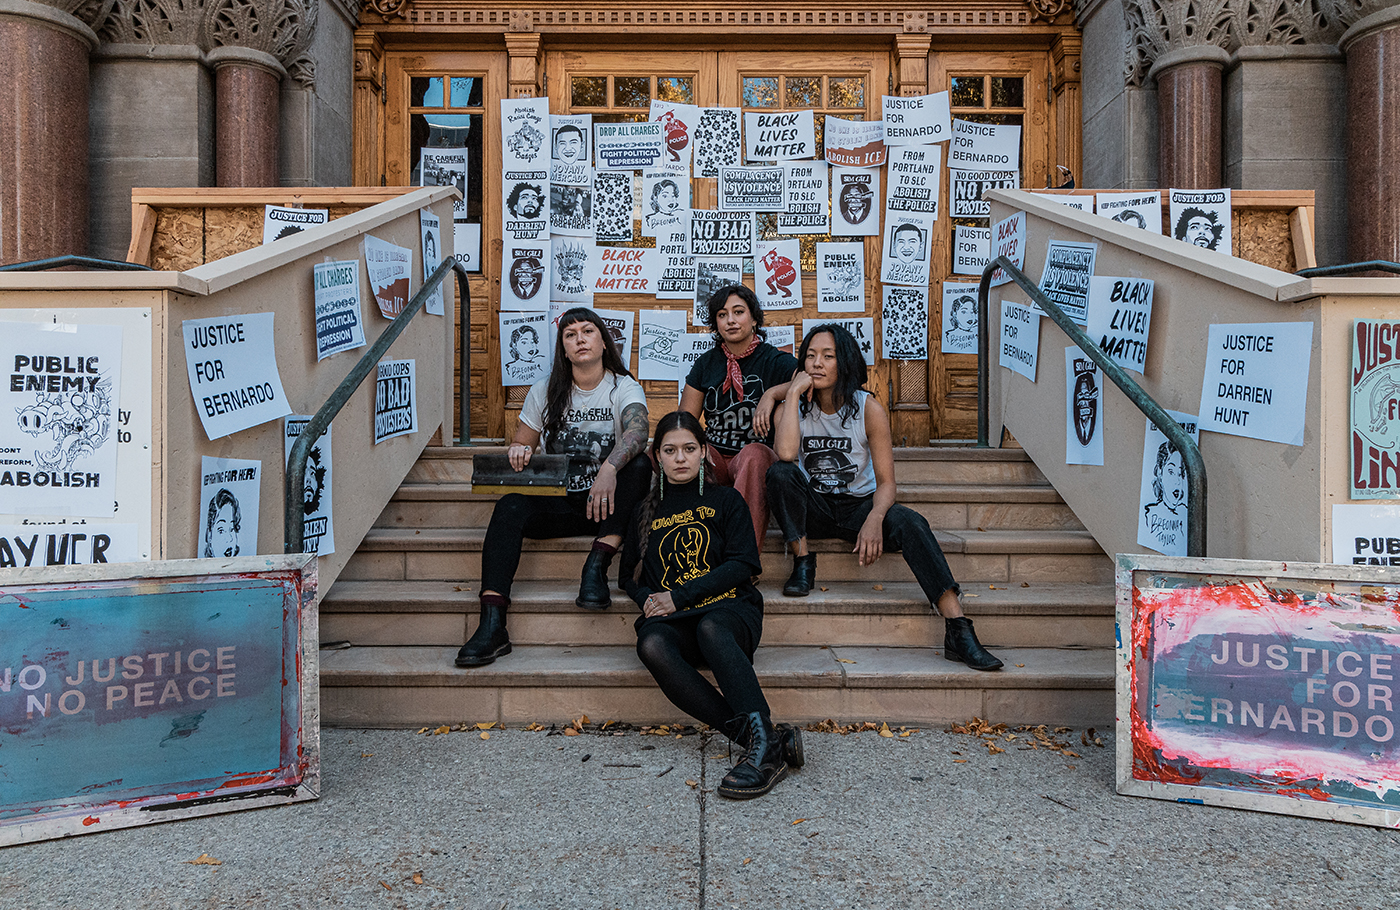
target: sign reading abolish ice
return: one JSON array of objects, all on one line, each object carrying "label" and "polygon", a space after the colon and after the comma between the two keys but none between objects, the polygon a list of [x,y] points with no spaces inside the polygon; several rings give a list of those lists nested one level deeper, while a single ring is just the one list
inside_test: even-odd
[{"label": "sign reading abolish ice", "polygon": [[1359,319],[1354,322],[1352,349],[1350,429],[1351,467],[1351,499],[1400,498],[1400,321]]},{"label": "sign reading abolish ice", "polygon": [[316,264],[313,268],[316,343],[318,361],[334,354],[366,345],[361,318],[359,287],[359,264],[357,260]]},{"label": "sign reading abolish ice", "polygon": [[257,313],[183,321],[182,327],[188,377],[193,398],[207,436],[212,440],[291,414],[276,363],[274,313]]},{"label": "sign reading abolish ice", "polygon": [[375,444],[397,436],[413,434],[417,430],[416,413],[416,391],[415,360],[383,361],[377,365],[375,404],[373,419]]},{"label": "sign reading abolish ice", "polygon": [[1213,324],[1209,328],[1206,365],[1200,408],[1200,429],[1296,445],[1303,445],[1313,324],[1307,323]]}]

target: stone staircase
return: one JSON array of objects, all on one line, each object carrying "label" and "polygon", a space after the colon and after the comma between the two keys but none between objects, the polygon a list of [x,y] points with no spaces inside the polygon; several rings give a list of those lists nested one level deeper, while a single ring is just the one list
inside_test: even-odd
[{"label": "stone staircase", "polygon": [[[842,541],[817,541],[819,588],[806,598],[785,598],[779,591],[791,567],[777,531],[770,530],[763,549],[764,638],[754,662],[777,719],[799,721],[826,719],[939,723],[978,715],[994,721],[1107,725],[1114,717],[1114,603],[1112,563],[1022,450],[895,449],[901,502],[923,513],[934,527],[983,642],[1008,664],[1000,673],[978,673],[942,657],[942,622],[933,615],[899,554],[888,554],[872,567],[861,568]],[[612,609],[596,614],[573,605],[588,540],[527,541],[511,607],[512,654],[487,667],[461,671],[451,666],[456,650],[476,624],[480,547],[495,497],[471,492],[471,449],[429,448],[421,457],[320,605],[321,642],[350,643],[321,650],[322,719],[327,725],[389,727],[496,720],[509,724],[567,721],[585,713],[594,721],[660,722],[683,719],[658,690],[634,654],[636,607],[617,589]]]}]

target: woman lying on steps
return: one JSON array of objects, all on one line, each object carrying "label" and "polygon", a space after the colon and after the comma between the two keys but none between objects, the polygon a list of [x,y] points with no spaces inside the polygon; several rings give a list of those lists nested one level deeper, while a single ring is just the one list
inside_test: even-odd
[{"label": "woman lying on steps", "polygon": [[861,566],[871,566],[886,549],[901,551],[926,596],[945,619],[944,656],[979,670],[998,670],[1004,664],[982,647],[960,604],[958,586],[925,517],[897,503],[890,423],[884,407],[863,388],[868,370],[855,339],[840,325],[826,324],[815,327],[803,341],[798,356],[799,365],[777,417],[774,447],[780,460],[767,471],[768,501],[794,557],[794,569],[782,592],[788,596],[807,596],[815,581],[816,556],[808,551],[808,538],[836,537],[852,542]]}]

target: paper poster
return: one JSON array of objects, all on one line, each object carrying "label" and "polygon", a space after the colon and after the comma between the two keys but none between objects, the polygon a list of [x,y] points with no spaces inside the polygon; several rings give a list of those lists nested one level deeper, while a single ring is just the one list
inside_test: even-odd
[{"label": "paper poster", "polygon": [[192,396],[207,436],[212,440],[288,415],[291,411],[280,378],[275,357],[274,313],[257,313],[189,320],[182,323],[186,365]]},{"label": "paper poster", "polygon": [[596,249],[598,260],[598,269],[593,286],[593,294],[629,294],[654,295],[656,282],[661,272],[660,263],[662,254],[656,250],[637,247],[607,247],[601,246]]},{"label": "paper poster", "polygon": [[881,325],[882,355],[885,359],[924,360],[928,359],[929,301],[927,288],[884,286],[883,291],[882,321]]},{"label": "paper poster", "polygon": [[315,328],[318,361],[337,353],[366,345],[361,317],[358,260],[313,264]]},{"label": "paper poster", "polygon": [[551,241],[552,261],[550,273],[550,302],[567,302],[577,304],[586,304],[592,301],[592,289],[597,277],[597,247],[590,241],[581,238],[553,237]]},{"label": "paper poster", "polygon": [[0,322],[0,360],[10,371],[0,402],[0,514],[112,517],[118,497],[117,466],[123,328],[119,325],[74,325],[45,322]]},{"label": "paper poster", "polygon": [[527,386],[548,377],[550,365],[550,358],[546,346],[548,330],[548,313],[544,311],[523,313],[507,312],[499,313],[499,328],[502,386]]},{"label": "paper poster", "polygon": [[721,211],[780,212],[786,207],[786,186],[784,168],[780,166],[767,167],[721,167],[719,177],[719,207]]},{"label": "paper poster", "polygon": [[1128,226],[1144,229],[1159,235],[1162,227],[1161,206],[1161,193],[1155,192],[1096,193],[1096,212],[1104,216]]},{"label": "paper poster", "polygon": [[1038,307],[1033,309],[1023,304],[1002,300],[1001,307],[999,358],[1000,365],[1024,376],[1032,382],[1036,380],[1041,315]]},{"label": "paper poster", "polygon": [[417,431],[415,360],[381,361],[377,366],[374,411],[373,415],[374,445],[394,437],[413,434]]},{"label": "paper poster", "polygon": [[884,96],[882,100],[883,120],[885,127],[885,144],[892,146],[902,146],[938,143],[951,139],[951,125],[949,93],[945,92],[913,97]]},{"label": "paper poster", "polygon": [[544,241],[550,234],[548,204],[551,194],[548,171],[542,170],[532,171],[514,170],[503,173],[502,190],[504,218],[503,240],[507,242],[511,240]]},{"label": "paper poster", "polygon": [[1103,442],[1104,438],[1103,425],[1102,376],[1096,364],[1075,345],[1065,348],[1066,390],[1066,465],[1104,465]]},{"label": "paper poster", "polygon": [[1350,413],[1351,499],[1400,498],[1400,320],[1354,320],[1351,344]]},{"label": "paper poster", "polygon": [[713,294],[723,287],[742,284],[743,270],[743,261],[739,258],[718,258],[696,257],[696,275],[694,304],[692,316],[692,326],[708,326],[709,318],[708,301]]},{"label": "paper poster", "polygon": [[796,352],[796,326],[790,325],[766,325],[763,330],[766,335],[767,343],[780,350],[795,356]]},{"label": "paper poster", "polygon": [[[1139,503],[1137,543],[1168,556],[1187,556],[1188,489],[1183,453],[1147,418],[1146,422]],[[1168,410],[1167,414],[1185,430],[1192,440],[1199,444],[1199,433],[1195,416]]]},{"label": "paper poster", "polygon": [[942,336],[941,349],[942,353],[978,354],[978,324],[979,320],[978,285],[942,282]]},{"label": "paper poster", "polygon": [[823,139],[825,160],[831,164],[844,167],[868,168],[881,166],[886,162],[887,148],[884,141],[884,121],[855,121],[826,115],[824,121],[824,132]]},{"label": "paper poster", "polygon": [[420,149],[419,178],[421,186],[454,186],[459,190],[460,197],[453,200],[454,212],[454,222],[466,220],[466,207],[468,160],[468,149],[460,148],[424,148]]},{"label": "paper poster", "polygon": [[1062,309],[1079,325],[1085,324],[1090,279],[1092,275],[1097,252],[1097,244],[1065,241],[1052,239],[1048,242],[1046,255],[1039,286],[1048,300]]},{"label": "paper poster", "polygon": [[18,524],[0,524],[0,568],[12,568],[133,562],[142,560],[136,524],[95,522],[79,519],[71,523],[66,519],[50,519]]},{"label": "paper poster", "polygon": [[949,147],[948,167],[956,169],[990,171],[1011,171],[1020,169],[1020,151],[1021,129],[1019,125],[995,125],[954,119],[952,126],[952,141]]},{"label": "paper poster", "polygon": [[562,185],[576,187],[590,187],[592,180],[591,151],[592,115],[552,115],[550,117],[551,142],[550,180],[552,185]]},{"label": "paper poster", "polygon": [[[441,235],[440,220],[425,208],[420,210],[420,231],[422,238],[423,260],[423,277],[425,282],[441,264]],[[424,303],[425,311],[431,315],[444,316],[444,294],[453,281],[453,276],[448,274]]]},{"label": "paper poster", "polygon": [[818,326],[828,324],[840,325],[852,334],[868,367],[874,365],[874,321],[872,317],[822,317],[811,319],[804,319],[802,325],[804,339]]},{"label": "paper poster", "polygon": [[270,205],[265,205],[263,244],[270,243],[299,233],[309,228],[323,225],[329,220],[328,209],[315,209],[293,208]]},{"label": "paper poster", "polygon": [[799,309],[802,305],[802,289],[800,243],[796,238],[776,241],[758,241],[754,261],[755,276],[754,287],[760,302],[765,310]]},{"label": "paper poster", "polygon": [[547,312],[547,322],[548,338],[545,344],[546,370],[552,366],[552,359],[557,343],[559,322],[565,312],[581,305],[577,303],[565,301],[552,301]]},{"label": "paper poster", "polygon": [[[989,260],[1005,256],[1017,269],[1024,269],[1027,229],[1026,216],[1024,212],[1017,212],[992,226],[991,247]],[[990,284],[996,286],[1010,282],[1010,274],[999,268],[993,272]]]},{"label": "paper poster", "polygon": [[989,218],[991,210],[991,201],[984,196],[989,191],[995,189],[1020,189],[1020,170],[997,171],[993,170],[981,171],[975,170],[949,169],[951,218]]},{"label": "paper poster", "polygon": [[1313,332],[1313,322],[1285,323],[1213,324],[1209,327],[1204,381],[1201,399],[1199,424],[1201,429],[1301,446],[1304,441],[1306,401]]},{"label": "paper poster", "polygon": [[938,216],[941,175],[941,145],[897,147],[890,150],[887,169],[886,210],[887,220],[891,213],[907,213],[926,214],[936,221]]},{"label": "paper poster", "polygon": [[380,312],[385,318],[393,319],[402,312],[410,296],[410,278],[413,256],[411,249],[401,247],[367,234],[363,236],[362,244],[370,285]]},{"label": "paper poster", "polygon": [[693,140],[693,174],[697,177],[719,177],[719,167],[740,165],[743,147],[741,136],[740,120],[741,110],[737,108],[707,108],[700,109]]},{"label": "paper poster", "polygon": [[[332,424],[317,441],[308,453],[303,480],[302,524],[303,528],[303,552],[325,556],[335,553],[334,538]],[[312,418],[308,416],[289,416],[284,419],[284,463],[289,464],[294,444]]]},{"label": "paper poster", "polygon": [[931,242],[934,218],[925,214],[903,213],[887,213],[885,221],[885,239],[880,280],[885,283],[928,286],[930,279]]},{"label": "paper poster", "polygon": [[662,123],[665,146],[663,165],[666,169],[686,175],[690,172],[693,139],[700,112],[698,106],[652,99],[649,120]]},{"label": "paper poster", "polygon": [[591,183],[586,186],[573,186],[550,183],[549,223],[551,234],[593,238],[595,234],[593,218],[595,186]]},{"label": "paper poster", "polygon": [[687,214],[677,228],[663,229],[657,236],[657,251],[661,259],[660,274],[655,286],[655,294],[658,299],[694,300],[696,271],[695,258],[688,253],[689,243],[689,218]]},{"label": "paper poster", "polygon": [[816,150],[814,111],[808,110],[794,111],[760,111],[744,113],[744,128],[746,160],[752,162],[785,161],[815,158]]},{"label": "paper poster", "polygon": [[829,166],[824,160],[785,164],[786,207],[778,216],[777,229],[780,234],[825,234],[829,231],[828,210],[828,188]]},{"label": "paper poster", "polygon": [[645,171],[643,175],[643,201],[642,236],[658,237],[666,231],[675,228],[685,228],[691,203],[691,185],[686,176],[667,171]]},{"label": "paper poster", "polygon": [[631,348],[635,315],[634,311],[618,311],[603,309],[594,309],[602,321],[615,345],[624,364],[630,368],[631,360]]},{"label": "paper poster", "polygon": [[675,377],[678,384],[678,399],[684,390],[685,380],[697,360],[715,346],[714,336],[708,332],[696,333],[681,333],[677,343],[677,364]]},{"label": "paper poster", "polygon": [[686,330],[686,313],[678,310],[642,310],[638,315],[638,380],[669,380],[676,376],[679,365],[678,350],[680,339]]},{"label": "paper poster", "polygon": [[1055,202],[1064,206],[1082,211],[1093,212],[1093,196],[1078,194],[1050,193],[1046,192],[1032,191],[1042,198]]},{"label": "paper poster", "polygon": [[541,180],[548,181],[550,117],[547,97],[501,99],[502,172],[518,171],[542,172]]},{"label": "paper poster", "polygon": [[480,273],[482,269],[481,264],[481,225],[477,223],[470,223],[463,221],[454,221],[454,256],[468,273]]},{"label": "paper poster", "polygon": [[630,243],[634,239],[633,200],[633,174],[629,172],[599,172],[595,174],[593,199],[595,235],[597,241],[607,243],[619,242]]},{"label": "paper poster", "polygon": [[1400,566],[1400,504],[1333,504],[1332,509],[1332,563],[1348,565]]},{"label": "paper poster", "polygon": [[880,171],[876,169],[832,167],[832,235],[837,236],[875,236],[879,234],[879,217],[876,205],[880,190]]},{"label": "paper poster", "polygon": [[1174,237],[1179,240],[1228,255],[1233,255],[1231,211],[1231,189],[1223,188],[1212,190],[1169,190],[1170,220]]},{"label": "paper poster", "polygon": [[507,241],[502,250],[502,260],[500,294],[500,308],[504,311],[547,311],[550,296],[549,289],[551,285],[551,246],[549,242],[537,243],[520,243]]},{"label": "paper poster", "polygon": [[863,242],[817,242],[816,249],[818,312],[866,312],[864,256],[865,247]]},{"label": "paper poster", "polygon": [[625,171],[655,169],[664,166],[664,126],[659,122],[645,121],[641,122],[594,123],[595,166],[598,171]]},{"label": "paper poster", "polygon": [[1150,279],[1104,276],[1093,276],[1090,281],[1086,334],[1098,343],[1107,356],[1124,369],[1144,373],[1153,299],[1154,282]]},{"label": "paper poster", "polygon": [[956,225],[954,233],[953,266],[952,273],[960,275],[981,275],[989,261],[991,229]]},{"label": "paper poster", "polygon": [[739,211],[692,210],[690,217],[690,253],[698,257],[745,257],[754,255],[755,224],[753,212]]},{"label": "paper poster", "polygon": [[241,555],[256,555],[259,511],[261,461],[217,458],[203,455],[201,462],[200,507],[197,517],[198,522],[196,551],[198,556],[206,558],[226,558]]}]

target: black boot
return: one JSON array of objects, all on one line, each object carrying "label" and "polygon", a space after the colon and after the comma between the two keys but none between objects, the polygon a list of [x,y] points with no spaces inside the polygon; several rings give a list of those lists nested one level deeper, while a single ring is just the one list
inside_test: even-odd
[{"label": "black boot", "polygon": [[459,651],[455,660],[456,667],[475,667],[492,663],[499,657],[509,654],[512,650],[506,627],[505,619],[506,605],[482,604],[479,624],[475,632]]},{"label": "black boot", "polygon": [[583,568],[579,594],[575,602],[579,608],[598,611],[605,610],[611,606],[610,585],[607,574],[615,551],[606,551],[595,547],[588,555]]},{"label": "black boot", "polygon": [[947,659],[964,663],[973,669],[987,671],[1000,669],[1004,666],[1003,662],[988,652],[977,639],[971,619],[965,617],[945,618],[945,633],[944,654]]},{"label": "black boot", "polygon": [[782,751],[783,759],[790,768],[801,768],[805,763],[805,756],[801,729],[795,724],[776,724],[775,729],[779,738]]},{"label": "black boot", "polygon": [[810,553],[804,556],[794,557],[793,569],[789,579],[784,586],[782,592],[785,596],[796,597],[807,596],[814,585],[815,579],[816,555]]},{"label": "black boot", "polygon": [[[743,722],[748,743],[746,753],[724,778],[717,789],[719,795],[732,799],[748,799],[762,796],[786,776],[788,767],[778,735],[769,721],[757,711],[736,719]],[[733,721],[725,725],[727,730]]]}]

